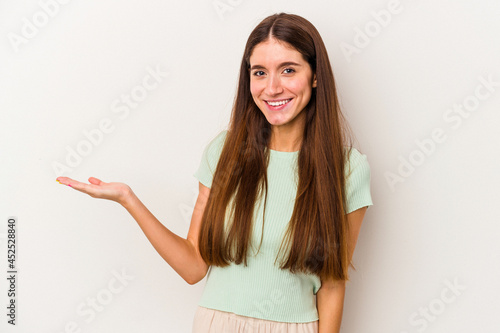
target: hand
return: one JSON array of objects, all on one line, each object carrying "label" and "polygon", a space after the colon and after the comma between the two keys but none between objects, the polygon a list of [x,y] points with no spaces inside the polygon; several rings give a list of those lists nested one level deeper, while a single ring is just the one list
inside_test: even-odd
[{"label": "hand", "polygon": [[86,184],[72,179],[68,177],[58,177],[56,180],[61,184],[70,186],[74,189],[87,194],[94,198],[98,198],[110,200],[117,202],[123,205],[125,201],[130,195],[132,192],[131,188],[127,184],[115,182],[107,183],[91,176],[88,180],[91,184]]}]

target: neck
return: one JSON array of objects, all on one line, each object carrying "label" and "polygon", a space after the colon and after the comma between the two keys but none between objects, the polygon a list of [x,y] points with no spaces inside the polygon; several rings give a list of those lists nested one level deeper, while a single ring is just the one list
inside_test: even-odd
[{"label": "neck", "polygon": [[295,126],[291,127],[289,126],[283,125],[281,126],[272,126],[272,132],[269,145],[269,148],[274,150],[286,152],[294,152],[300,150],[302,142],[303,136],[303,126]]}]

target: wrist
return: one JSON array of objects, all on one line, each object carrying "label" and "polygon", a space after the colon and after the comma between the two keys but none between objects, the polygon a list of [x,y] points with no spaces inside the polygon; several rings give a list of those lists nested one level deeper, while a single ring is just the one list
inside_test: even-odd
[{"label": "wrist", "polygon": [[125,208],[127,209],[132,205],[135,198],[136,198],[135,194],[129,186],[127,185],[124,189],[122,194],[119,199],[118,202],[120,204]]}]

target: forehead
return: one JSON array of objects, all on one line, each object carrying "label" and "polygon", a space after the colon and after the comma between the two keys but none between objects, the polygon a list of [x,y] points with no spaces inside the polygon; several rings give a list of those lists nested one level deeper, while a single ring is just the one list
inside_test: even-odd
[{"label": "forehead", "polygon": [[289,61],[293,61],[298,63],[302,63],[306,62],[304,58],[301,53],[296,50],[293,46],[288,43],[272,38],[267,40],[256,45],[253,50],[250,56],[249,61],[251,66],[256,65],[262,65],[267,64],[269,65],[278,64]]}]

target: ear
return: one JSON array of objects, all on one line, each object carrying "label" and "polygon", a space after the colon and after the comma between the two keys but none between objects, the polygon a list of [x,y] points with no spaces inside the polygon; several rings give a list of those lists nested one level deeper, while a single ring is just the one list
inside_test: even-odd
[{"label": "ear", "polygon": [[315,88],[317,87],[317,81],[316,74],[314,74],[312,87]]}]

